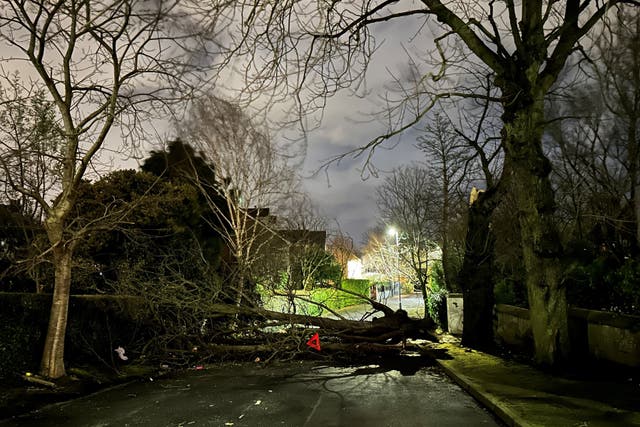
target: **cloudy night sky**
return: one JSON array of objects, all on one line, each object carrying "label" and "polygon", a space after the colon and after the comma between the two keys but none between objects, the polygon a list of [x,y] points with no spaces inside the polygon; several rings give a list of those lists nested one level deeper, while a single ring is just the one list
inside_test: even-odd
[{"label": "cloudy night sky", "polygon": [[377,176],[372,176],[365,168],[366,154],[355,158],[351,156],[343,159],[339,164],[332,164],[327,170],[317,171],[324,161],[364,145],[387,130],[386,125],[371,115],[381,109],[380,98],[387,90],[388,84],[407,67],[409,59],[403,47],[410,51],[415,44],[430,45],[433,37],[426,27],[416,36],[421,23],[404,19],[381,24],[373,28],[373,33],[379,46],[367,74],[367,97],[357,97],[349,91],[342,91],[328,101],[320,127],[308,135],[307,155],[303,166],[304,184],[316,205],[327,218],[329,230],[339,229],[351,236],[356,244],[361,244],[368,229],[380,222],[375,197],[375,188],[382,183],[385,175],[395,167],[423,161],[425,155],[415,147],[418,130],[406,132],[401,138],[386,142],[376,149],[370,161],[377,171]]},{"label": "cloudy night sky", "polygon": [[[423,161],[425,156],[415,146],[418,129],[406,132],[401,137],[388,141],[376,148],[370,162],[376,171],[376,176],[365,170],[366,153],[357,157],[349,156],[321,171],[322,166],[329,159],[348,152],[364,145],[387,130],[387,125],[373,116],[382,110],[381,98],[388,90],[389,82],[407,70],[410,59],[407,54],[419,45],[424,54],[425,46],[433,46],[433,36],[427,26],[421,27],[422,20],[407,18],[379,24],[371,28],[378,47],[370,64],[366,79],[366,96],[357,96],[349,89],[343,90],[327,100],[320,124],[306,135],[306,155],[299,172],[303,179],[303,185],[320,213],[327,221],[327,231],[332,232],[340,231],[352,237],[356,245],[362,245],[366,231],[380,222],[375,197],[375,189],[393,168]],[[172,131],[164,131],[160,124],[157,138],[149,137],[158,144],[176,136]],[[300,134],[296,130],[273,134],[276,139],[300,138]],[[298,150],[303,141],[295,142],[294,149]],[[134,163],[127,161],[128,166],[135,167]]]},{"label": "cloudy night sky", "polygon": [[[366,154],[356,158],[348,157],[324,170],[319,170],[326,160],[364,145],[387,130],[386,124],[374,118],[373,113],[382,111],[381,96],[387,92],[389,83],[407,69],[410,60],[408,54],[418,45],[423,53],[433,45],[433,35],[427,26],[421,27],[422,21],[410,17],[381,23],[370,28],[378,47],[369,66],[366,79],[366,95],[358,97],[349,90],[344,90],[327,100],[320,126],[307,134],[306,155],[300,171],[304,186],[318,210],[327,220],[328,232],[339,230],[351,236],[356,244],[361,244],[367,230],[380,222],[375,199],[375,189],[393,168],[424,160],[424,155],[415,146],[416,138],[419,134],[417,130],[408,131],[398,139],[386,142],[377,148],[371,159],[371,164],[377,171],[377,177],[364,170]],[[167,121],[160,121],[149,127],[145,140],[134,158],[129,157],[130,152],[122,146],[120,132],[117,128],[112,129],[105,151],[99,153],[99,162],[108,164],[107,169],[136,168],[149,151],[157,148],[168,140],[176,137],[175,132],[167,125]],[[17,66],[23,78],[36,77],[30,67],[23,69]],[[6,46],[1,46],[2,57],[11,57],[11,50]],[[274,137],[284,139],[287,135],[274,133]]]},{"label": "cloudy night sky", "polygon": [[415,146],[415,133],[406,134],[398,141],[386,143],[376,149],[371,161],[377,172],[377,176],[372,176],[364,167],[366,154],[357,158],[347,157],[338,164],[333,164],[327,169],[318,171],[324,160],[342,154],[368,142],[384,129],[376,123],[359,124],[352,121],[348,105],[341,97],[331,101],[328,106],[328,112],[321,128],[310,134],[307,155],[303,168],[304,184],[316,205],[329,221],[328,230],[340,228],[342,232],[350,235],[356,243],[361,243],[364,235],[368,229],[376,225],[379,220],[375,197],[375,188],[383,181],[385,174],[396,167],[423,160],[424,155]]}]

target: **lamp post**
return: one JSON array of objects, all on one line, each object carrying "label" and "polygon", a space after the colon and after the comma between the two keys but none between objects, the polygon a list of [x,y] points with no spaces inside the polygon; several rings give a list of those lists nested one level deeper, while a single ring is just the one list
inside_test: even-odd
[{"label": "lamp post", "polygon": [[400,262],[399,251],[399,234],[397,229],[391,226],[388,230],[388,234],[395,236],[396,252],[396,268],[398,284],[399,309],[402,310],[402,299],[401,295],[402,291],[400,281],[400,273],[399,266]]}]

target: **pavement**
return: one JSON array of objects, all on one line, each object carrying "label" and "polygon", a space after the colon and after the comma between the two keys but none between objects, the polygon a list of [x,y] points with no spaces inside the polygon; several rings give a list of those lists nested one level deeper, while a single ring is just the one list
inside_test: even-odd
[{"label": "pavement", "polygon": [[640,387],[639,378],[579,379],[553,375],[527,365],[461,347],[458,343],[445,343],[434,345],[445,356],[437,359],[438,365],[455,381],[464,389],[509,426],[574,426],[579,427],[640,426]]}]

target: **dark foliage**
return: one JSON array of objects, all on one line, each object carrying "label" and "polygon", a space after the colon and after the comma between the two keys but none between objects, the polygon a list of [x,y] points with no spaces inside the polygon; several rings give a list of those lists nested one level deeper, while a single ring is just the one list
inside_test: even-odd
[{"label": "dark foliage", "polygon": [[[167,269],[179,268],[183,277],[196,281],[214,273],[218,266],[221,247],[220,240],[203,219],[205,209],[195,187],[185,182],[172,183],[146,172],[124,171],[115,171],[94,184],[85,183],[80,190],[80,196],[72,222],[75,229],[88,228],[84,240],[79,244],[73,280],[75,292],[112,292],[123,280],[156,281],[165,274]],[[140,277],[131,277],[135,271]]]},{"label": "dark foliage", "polygon": [[[117,358],[113,348],[122,346],[133,361],[142,355],[144,345],[153,331],[151,313],[141,300],[128,297],[102,296],[72,296],[69,307],[70,325],[66,355],[67,362],[71,367],[87,364],[117,371],[125,362]],[[36,372],[38,368],[48,320],[49,308],[51,304],[51,294],[13,293],[0,293],[0,304],[5,308],[0,311],[0,321],[4,326],[0,331],[0,350],[3,356],[0,360],[0,378],[7,380],[15,379],[26,372]]]},{"label": "dark foliage", "polygon": [[21,213],[20,206],[12,203],[8,205],[0,205],[0,291],[34,291],[37,287],[36,279],[40,279],[36,275],[47,267],[36,260],[30,263],[29,259],[34,255],[36,242],[45,238],[42,226],[30,217]]}]

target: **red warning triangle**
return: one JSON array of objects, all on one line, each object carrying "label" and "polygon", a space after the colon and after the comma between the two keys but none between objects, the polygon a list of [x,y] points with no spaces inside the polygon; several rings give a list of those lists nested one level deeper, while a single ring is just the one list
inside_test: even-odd
[{"label": "red warning triangle", "polygon": [[319,334],[317,333],[315,333],[312,337],[306,344],[310,347],[316,349],[317,351],[321,351],[320,342]]}]

